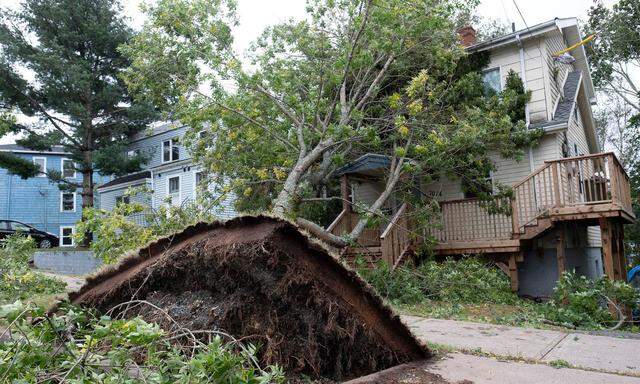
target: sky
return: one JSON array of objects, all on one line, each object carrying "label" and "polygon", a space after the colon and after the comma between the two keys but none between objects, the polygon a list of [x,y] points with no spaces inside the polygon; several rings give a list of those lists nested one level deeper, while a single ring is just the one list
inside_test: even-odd
[{"label": "sky", "polygon": [[[584,20],[593,0],[482,0],[477,10],[478,16],[501,20],[508,24],[515,23],[517,30],[559,17],[577,17]],[[305,0],[237,0],[238,6],[239,25],[234,32],[236,51],[242,52],[248,48],[250,43],[259,36],[265,27],[292,18],[304,18]],[[124,14],[129,18],[132,26],[137,29],[143,25],[144,19],[139,7],[142,1],[138,0],[121,0]],[[0,8],[15,8],[20,3],[15,0],[0,0]],[[10,143],[14,138],[4,137],[0,139],[0,143]],[[604,0],[605,4],[612,5],[616,0]],[[522,15],[516,9],[516,2]]]}]

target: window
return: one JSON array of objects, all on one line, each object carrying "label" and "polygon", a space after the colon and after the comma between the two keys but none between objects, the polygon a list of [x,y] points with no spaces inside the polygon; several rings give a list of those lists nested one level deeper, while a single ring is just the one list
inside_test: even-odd
[{"label": "window", "polygon": [[136,157],[140,155],[140,150],[138,149],[133,149],[135,150],[131,150],[127,151],[127,156],[128,158],[132,158]]},{"label": "window", "polygon": [[76,176],[75,164],[74,164],[73,160],[69,159],[62,159],[61,166],[62,177],[65,178],[75,178]]},{"label": "window", "polygon": [[129,204],[130,202],[130,196],[126,195],[120,195],[115,198],[116,205],[121,204]]},{"label": "window", "polygon": [[168,194],[172,195],[175,194],[179,194],[180,192],[180,179],[179,175],[174,177],[170,177],[168,183]]},{"label": "window", "polygon": [[482,74],[484,89],[484,93],[486,96],[490,96],[499,92],[502,90],[500,71],[499,67],[482,72]]},{"label": "window", "polygon": [[172,138],[171,140],[167,140],[163,142],[163,162],[167,162],[179,160],[179,152],[180,154],[179,147],[178,138]]},{"label": "window", "polygon": [[76,193],[74,192],[62,192],[61,195],[60,211],[63,212],[75,212],[75,207]]},{"label": "window", "polygon": [[64,226],[60,227],[60,246],[72,246],[74,245],[74,241],[73,236],[75,232],[75,227],[73,226]]},{"label": "window", "polygon": [[198,190],[202,190],[207,187],[206,186],[206,176],[204,172],[202,171],[196,171],[194,174],[194,186],[195,194],[197,197],[198,191]]},{"label": "window", "polygon": [[46,158],[42,157],[33,157],[33,163],[39,166],[40,170],[38,177],[46,177],[46,168],[47,170],[46,163]]}]

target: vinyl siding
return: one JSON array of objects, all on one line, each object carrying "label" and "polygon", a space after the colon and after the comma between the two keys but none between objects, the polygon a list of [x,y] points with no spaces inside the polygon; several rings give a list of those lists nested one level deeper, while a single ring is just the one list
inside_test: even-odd
[{"label": "vinyl siding", "polygon": [[[123,196],[127,191],[129,189],[130,185],[121,188],[108,190],[100,193],[101,201],[100,208],[110,212],[114,208],[116,204],[116,200],[119,196]],[[140,204],[150,205],[151,201],[151,194],[138,194],[130,197],[131,202],[142,203]],[[143,181],[139,184],[132,187],[138,187],[147,184],[148,187],[152,187],[151,186],[150,182],[146,183]]]},{"label": "vinyl siding", "polygon": [[[148,160],[144,168],[154,168],[166,164],[162,160],[162,143],[175,137],[181,138],[187,130],[185,126],[153,135],[149,135],[141,138],[133,142],[128,146],[128,150],[139,150]],[[188,151],[183,143],[179,143],[180,150],[179,154],[180,160],[184,160],[190,158]]]},{"label": "vinyl siding", "polygon": [[[188,128],[182,127],[173,129],[162,128],[160,133],[154,134],[150,132],[141,134],[128,147],[127,151],[137,150],[147,158],[147,162],[142,169],[152,170],[152,179],[149,184],[152,192],[146,199],[155,208],[167,203],[168,196],[167,192],[169,179],[176,176],[180,176],[180,194],[171,202],[177,206],[182,205],[195,200],[195,173],[198,168],[190,161],[191,157],[185,145],[179,141],[179,161],[163,162],[163,142],[176,137],[181,139]],[[235,196],[229,195],[213,213],[221,219],[227,219],[237,215],[234,208]],[[123,194],[127,187],[101,193],[105,203],[101,205],[102,209],[110,210],[114,207],[116,197]],[[211,189],[213,193],[215,189],[213,185]]]},{"label": "vinyl siding", "polygon": [[[546,121],[548,112],[545,95],[545,89],[544,70],[541,54],[544,43],[541,39],[534,39],[525,42],[524,47],[526,89],[532,92],[531,99],[528,105],[531,122]],[[487,69],[499,67],[503,88],[506,81],[506,77],[511,69],[523,78],[521,66],[519,49],[515,46],[507,46],[491,51],[490,60]]]},{"label": "vinyl siding", "polygon": [[[47,177],[35,177],[24,180],[18,176],[9,174],[5,169],[0,169],[0,218],[5,219],[20,221],[45,231],[50,232],[58,236],[61,226],[73,226],[82,218],[82,207],[81,188],[75,192],[75,212],[61,212],[61,192],[57,184],[51,183]],[[16,153],[20,157],[32,161],[33,157],[45,157],[47,169],[60,171],[62,159],[67,157],[57,154],[30,154]],[[107,182],[109,178],[95,173],[93,179],[98,184]],[[82,183],[82,177],[80,173],[76,172],[75,178],[68,178],[67,180],[78,183]],[[94,205],[98,206],[100,200],[96,198]]]}]

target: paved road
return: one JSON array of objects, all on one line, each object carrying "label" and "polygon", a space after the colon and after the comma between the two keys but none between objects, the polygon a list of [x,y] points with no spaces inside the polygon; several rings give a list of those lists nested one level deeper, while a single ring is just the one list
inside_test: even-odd
[{"label": "paved road", "polygon": [[[584,383],[640,383],[640,378],[630,376],[640,376],[640,340],[524,328],[448,320],[428,319],[412,316],[403,316],[403,319],[417,336],[424,341],[450,346],[457,350],[482,352],[511,359],[519,358],[533,363],[501,362],[495,359],[458,353],[451,354],[450,358],[436,363],[434,368],[453,375],[442,376],[453,381],[458,381],[465,378],[476,383],[490,382],[501,383],[565,383],[569,382]],[[557,369],[547,365],[535,363],[548,363],[561,360],[579,369]],[[475,369],[485,367],[477,372],[485,374],[473,377]]]},{"label": "paved road", "polygon": [[42,270],[35,270],[44,275],[55,278],[61,280],[66,283],[66,292],[71,292],[79,290],[85,282],[85,278],[83,276],[73,275],[67,275],[59,274]]}]

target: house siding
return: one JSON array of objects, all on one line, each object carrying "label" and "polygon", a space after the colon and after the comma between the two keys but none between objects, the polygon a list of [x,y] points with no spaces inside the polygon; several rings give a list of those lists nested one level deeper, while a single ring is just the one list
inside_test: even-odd
[{"label": "house siding", "polygon": [[[81,189],[77,190],[75,196],[75,212],[61,212],[61,192],[57,184],[50,182],[47,177],[34,177],[25,180],[15,175],[10,174],[4,169],[0,169],[0,218],[19,221],[59,236],[61,226],[74,226],[82,218],[82,206]],[[18,153],[16,155],[30,161],[35,157],[42,157],[46,159],[46,169],[61,171],[62,159],[68,158],[64,155],[44,153]],[[109,177],[102,176],[96,173],[93,178],[97,184],[109,181]],[[80,173],[76,172],[75,178],[68,178],[67,180],[78,183],[82,183],[82,177]],[[100,204],[96,198],[95,206]]]},{"label": "house siding", "polygon": [[[187,131],[187,127],[172,128],[169,126],[160,128],[155,134],[150,132],[141,134],[128,146],[127,151],[137,150],[149,160],[143,168],[151,171],[152,177],[147,184],[151,191],[150,195],[138,196],[139,203],[148,204],[155,209],[164,204],[172,204],[176,206],[180,206],[196,199],[195,180],[195,173],[199,170],[198,166],[193,164],[188,150],[180,140]],[[234,206],[235,196],[229,195],[221,203],[219,207],[213,209],[213,214],[222,219],[232,218],[237,215]],[[164,141],[170,140],[179,137],[179,161],[162,162],[163,150],[162,146]],[[115,205],[115,199],[126,192],[129,185],[114,189],[110,188],[101,193],[104,204],[100,207],[106,210],[111,210]],[[180,194],[169,201],[168,190],[169,178],[180,176]],[[210,189],[216,199],[215,187],[211,185]]]}]

